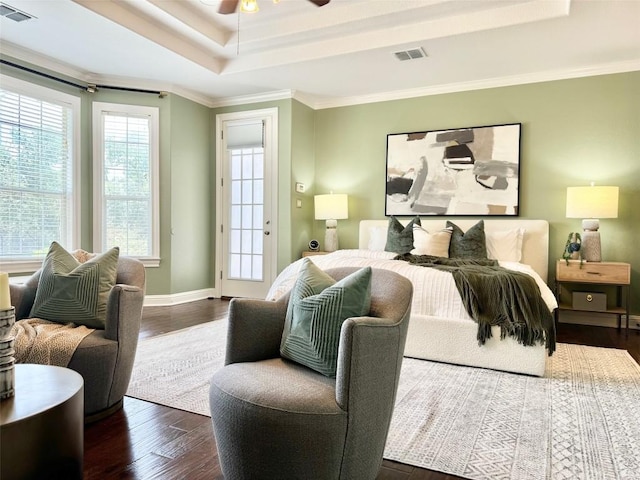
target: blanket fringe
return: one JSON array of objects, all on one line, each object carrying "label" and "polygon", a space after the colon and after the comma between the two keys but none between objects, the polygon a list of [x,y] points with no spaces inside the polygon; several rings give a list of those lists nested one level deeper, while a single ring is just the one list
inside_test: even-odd
[{"label": "blanket fringe", "polygon": [[525,346],[544,344],[550,356],[555,351],[556,343],[555,320],[541,296],[540,291],[534,279],[524,273],[512,271],[499,266],[497,260],[485,259],[455,259],[425,255],[400,254],[395,259],[409,262],[416,265],[433,268],[451,273],[468,314],[478,323],[477,340],[481,346],[492,337],[491,327],[497,325],[501,331],[501,338],[512,337]]}]

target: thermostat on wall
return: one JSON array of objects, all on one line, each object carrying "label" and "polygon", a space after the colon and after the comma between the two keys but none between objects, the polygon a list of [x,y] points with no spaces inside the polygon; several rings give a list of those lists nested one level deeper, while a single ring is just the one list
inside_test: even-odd
[{"label": "thermostat on wall", "polygon": [[305,191],[305,186],[303,183],[297,182],[295,184],[295,191],[298,193],[304,193]]}]

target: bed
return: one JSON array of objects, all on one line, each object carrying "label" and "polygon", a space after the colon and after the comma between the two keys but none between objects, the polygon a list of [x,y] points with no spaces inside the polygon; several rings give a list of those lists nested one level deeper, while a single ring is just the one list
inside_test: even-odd
[{"label": "bed", "polygon": [[[405,352],[405,356],[409,357],[539,376],[543,376],[548,352],[543,343],[526,347],[510,336],[501,338],[499,326],[492,327],[492,337],[480,346],[477,339],[478,325],[468,314],[450,273],[414,265],[394,259],[395,253],[382,251],[380,242],[386,235],[389,220],[363,220],[359,226],[359,248],[308,257],[322,269],[345,266],[381,268],[394,270],[411,280],[414,286],[414,296]],[[506,232],[520,231],[517,262],[512,254],[504,254],[510,261],[500,260],[499,265],[508,269],[526,273],[534,279],[540,290],[541,297],[551,313],[557,306],[555,296],[546,284],[548,269],[548,223],[543,220],[499,219],[484,220],[484,229],[489,247],[490,238],[500,238]],[[302,259],[288,266],[279,274],[267,295],[267,299],[277,299],[292,288]],[[431,233],[445,228],[446,219],[421,218],[422,228]],[[455,220],[455,224],[465,231],[477,224],[478,220]],[[495,248],[502,246],[493,242],[494,258],[500,259],[500,252],[496,253]]]}]

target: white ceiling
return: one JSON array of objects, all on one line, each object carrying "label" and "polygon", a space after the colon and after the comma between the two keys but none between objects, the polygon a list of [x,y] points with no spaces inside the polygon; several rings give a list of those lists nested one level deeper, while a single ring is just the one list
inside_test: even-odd
[{"label": "white ceiling", "polygon": [[[71,76],[88,83],[170,91],[211,106],[293,96],[315,108],[581,76],[640,70],[640,0],[334,0],[320,8],[305,0],[257,0],[261,11],[251,14],[218,15],[218,0],[1,0],[6,4],[37,17],[21,23],[1,18],[1,53]],[[392,52],[418,47],[423,48],[428,57],[404,62],[398,61]]]}]

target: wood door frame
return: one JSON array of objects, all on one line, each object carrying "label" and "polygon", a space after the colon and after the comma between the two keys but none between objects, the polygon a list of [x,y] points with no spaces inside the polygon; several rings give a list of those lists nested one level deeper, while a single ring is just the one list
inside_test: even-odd
[{"label": "wood door frame", "polygon": [[240,120],[261,120],[265,122],[265,169],[269,161],[270,174],[271,228],[271,247],[268,253],[270,257],[270,278],[264,280],[272,284],[277,274],[278,232],[278,140],[279,136],[278,119],[278,107],[263,109],[216,114],[215,138],[216,142],[215,171],[215,242],[214,286],[213,297],[220,298],[222,290],[223,240],[221,232],[224,215],[222,208],[224,204],[221,185],[223,177],[223,165],[226,153],[223,148],[222,134],[225,122]]}]

